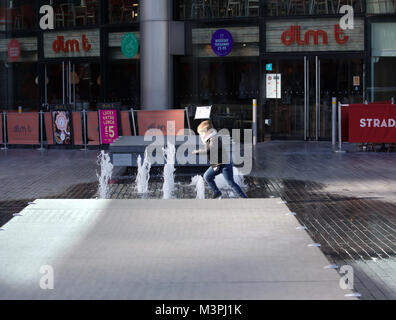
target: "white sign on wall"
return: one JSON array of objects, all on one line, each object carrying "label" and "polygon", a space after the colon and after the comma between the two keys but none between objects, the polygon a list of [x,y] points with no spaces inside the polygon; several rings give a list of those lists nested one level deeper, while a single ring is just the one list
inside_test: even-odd
[{"label": "white sign on wall", "polygon": [[211,111],[212,106],[200,106],[202,107],[197,107],[196,110],[195,119],[210,119]]},{"label": "white sign on wall", "polygon": [[281,74],[266,74],[266,95],[267,99],[281,99]]}]

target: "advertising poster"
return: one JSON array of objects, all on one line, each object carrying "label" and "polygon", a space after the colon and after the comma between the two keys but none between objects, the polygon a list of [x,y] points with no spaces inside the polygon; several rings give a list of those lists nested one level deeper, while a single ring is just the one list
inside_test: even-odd
[{"label": "advertising poster", "polygon": [[59,145],[70,145],[73,143],[72,138],[72,123],[71,110],[70,106],[66,105],[51,105],[51,109],[53,129],[54,144]]},{"label": "advertising poster", "polygon": [[105,109],[103,110],[99,110],[99,118],[100,132],[101,144],[110,144],[119,137],[118,131],[117,110],[109,110]]},{"label": "advertising poster", "polygon": [[266,74],[266,95],[267,99],[281,99],[281,74]]}]

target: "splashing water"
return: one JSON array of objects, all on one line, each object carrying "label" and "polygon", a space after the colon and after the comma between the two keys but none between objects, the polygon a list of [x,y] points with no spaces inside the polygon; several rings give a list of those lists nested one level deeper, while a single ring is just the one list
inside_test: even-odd
[{"label": "splashing water", "polygon": [[[234,197],[236,196],[227,182],[222,174],[220,174],[216,176],[215,181],[216,184],[221,191],[225,191],[229,192],[229,196]],[[233,174],[234,180],[241,188],[245,188],[246,184],[244,182],[244,177],[236,167],[233,167]]]},{"label": "splashing water", "polygon": [[100,154],[98,156],[97,163],[100,167],[100,175],[96,172],[97,177],[99,181],[98,192],[99,199],[106,199],[108,198],[109,186],[109,181],[111,178],[113,170],[113,166],[110,160],[110,156],[102,150]]},{"label": "splashing water", "polygon": [[149,161],[147,153],[147,149],[146,148],[143,163],[142,165],[142,160],[140,154],[137,159],[138,169],[136,180],[136,187],[137,191],[139,194],[143,194],[148,192],[148,184],[150,177],[151,162]]},{"label": "splashing water", "polygon": [[197,194],[196,197],[196,199],[205,199],[205,182],[202,176],[198,175],[197,175],[192,178],[192,180],[191,185],[195,185],[195,190]]},{"label": "splashing water", "polygon": [[172,143],[168,143],[167,148],[163,150],[166,163],[164,167],[164,172],[163,195],[163,199],[170,199],[172,196],[174,189],[174,183],[175,161],[175,155],[176,151],[175,147]]}]

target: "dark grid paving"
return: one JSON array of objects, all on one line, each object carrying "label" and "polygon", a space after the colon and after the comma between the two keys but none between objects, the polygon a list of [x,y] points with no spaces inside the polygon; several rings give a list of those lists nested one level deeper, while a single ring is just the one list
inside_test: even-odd
[{"label": "dark grid paving", "polygon": [[[355,289],[363,294],[363,299],[396,299],[396,204],[383,201],[376,198],[356,198],[324,192],[324,185],[315,182],[280,179],[271,179],[252,177],[245,177],[247,195],[252,198],[262,198],[279,197],[284,200],[291,211],[296,213],[296,217],[301,224],[307,227],[307,231],[315,243],[321,243],[321,249],[331,263],[339,265],[350,265],[354,268],[355,276]],[[163,180],[158,171],[151,179],[149,186],[150,192],[144,195],[137,194],[134,182],[135,178],[133,171],[127,170],[111,181],[109,199],[162,198],[162,188]],[[73,185],[65,191],[47,198],[82,199],[95,198],[97,194],[97,182]],[[0,226],[12,218],[12,214],[21,211],[32,199],[0,202]],[[191,176],[187,174],[176,179],[174,198],[196,198],[195,187],[190,185],[191,181]],[[206,187],[206,197],[210,196],[210,192]]]}]

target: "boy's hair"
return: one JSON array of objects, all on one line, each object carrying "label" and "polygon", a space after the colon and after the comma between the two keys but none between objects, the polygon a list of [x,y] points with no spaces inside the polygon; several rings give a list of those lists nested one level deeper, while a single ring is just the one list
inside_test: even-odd
[{"label": "boy's hair", "polygon": [[213,128],[213,126],[210,120],[206,120],[202,122],[201,122],[197,128],[198,133],[200,131],[207,131]]}]

